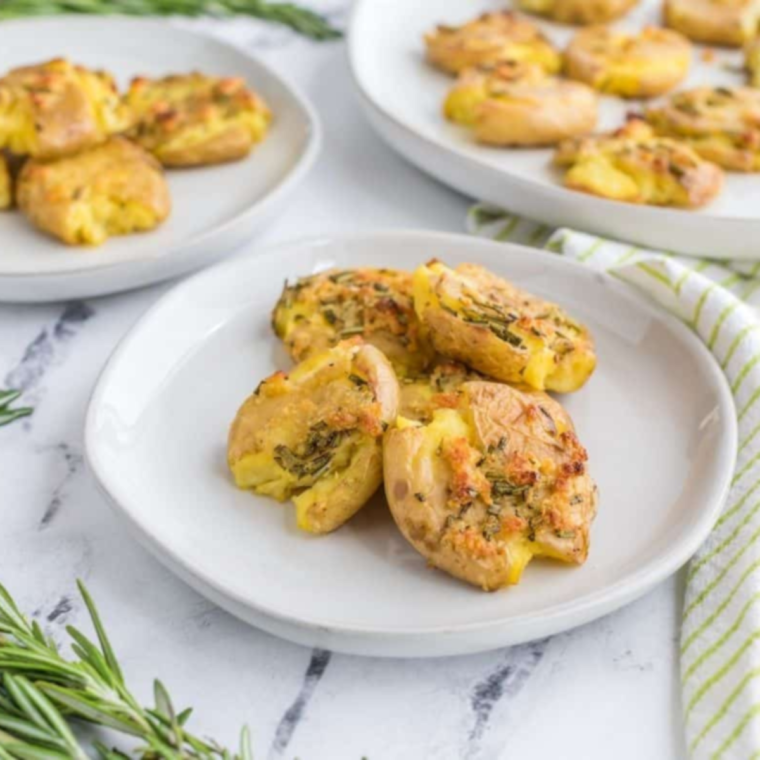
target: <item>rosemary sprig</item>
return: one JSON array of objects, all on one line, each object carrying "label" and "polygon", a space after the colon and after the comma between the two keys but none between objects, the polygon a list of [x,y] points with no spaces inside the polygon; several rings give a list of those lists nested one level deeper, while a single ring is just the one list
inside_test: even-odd
[{"label": "rosemary sprig", "polygon": [[89,613],[98,641],[97,645],[75,627],[67,627],[75,660],[64,658],[36,621],[30,623],[21,613],[7,590],[0,584],[0,760],[86,760],[89,756],[78,742],[71,729],[71,722],[82,721],[139,738],[140,746],[131,755],[96,742],[95,748],[102,760],[123,760],[134,757],[146,760],[253,760],[248,729],[242,731],[240,750],[236,753],[189,733],[185,726],[191,714],[190,708],[177,713],[166,689],[160,681],[154,681],[154,707],[142,707],[128,688],[121,669],[95,606],[84,585],[80,582],[79,589]]},{"label": "rosemary sprig", "polygon": [[21,395],[21,391],[15,390],[0,391],[0,427],[9,424],[18,419],[31,415],[34,410],[30,407],[21,407],[14,409],[9,408]]},{"label": "rosemary sprig", "polygon": [[0,20],[21,17],[69,14],[118,15],[145,16],[151,15],[164,16],[173,15],[195,17],[204,15],[223,16],[242,15],[284,25],[303,35],[319,41],[341,37],[341,32],[330,24],[326,18],[315,12],[293,3],[285,2],[270,2],[266,0],[0,0]]}]

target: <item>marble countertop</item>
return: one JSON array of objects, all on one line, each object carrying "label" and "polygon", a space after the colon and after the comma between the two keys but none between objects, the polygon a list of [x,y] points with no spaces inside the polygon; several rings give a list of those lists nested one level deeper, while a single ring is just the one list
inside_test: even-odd
[{"label": "marble countertop", "polygon": [[[585,627],[544,640],[480,655],[440,660],[386,660],[361,658],[302,648],[248,627],[205,600],[174,577],[123,532],[83,464],[82,433],[86,404],[104,361],[135,320],[172,285],[161,285],[117,296],[74,303],[37,306],[0,306],[0,386],[21,388],[36,414],[0,431],[0,579],[55,639],[63,641],[65,624],[84,624],[86,614],[76,593],[75,580],[83,577],[98,603],[128,678],[147,700],[154,676],[161,677],[181,704],[194,706],[194,730],[233,745],[242,724],[250,725],[257,759],[346,760],[393,758],[501,758],[581,760],[675,760],[685,757],[680,718],[677,646],[681,578],[669,580],[631,606]],[[326,135],[324,151],[313,172],[294,196],[288,214],[274,221],[260,238],[262,245],[300,236],[376,228],[426,228],[461,232],[469,200],[425,177],[390,151],[369,129],[354,98],[343,44],[317,44],[254,21],[199,24],[259,55],[298,84],[320,112]],[[340,24],[346,11],[328,2],[322,4]]]}]

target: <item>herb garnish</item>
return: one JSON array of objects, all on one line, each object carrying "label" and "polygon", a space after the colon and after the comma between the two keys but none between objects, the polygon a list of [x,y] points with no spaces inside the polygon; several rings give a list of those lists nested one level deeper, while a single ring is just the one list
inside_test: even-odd
[{"label": "herb garnish", "polygon": [[337,447],[350,434],[351,430],[330,430],[326,422],[322,421],[310,427],[305,444],[296,451],[283,444],[277,445],[274,450],[274,458],[277,464],[283,469],[299,478],[309,478],[316,479],[328,471]]},{"label": "herb garnish", "polygon": [[[253,756],[248,729],[242,731],[240,750],[235,754],[212,740],[202,739],[188,732],[186,725],[193,710],[176,711],[164,685],[158,679],[154,683],[155,707],[143,707],[130,690],[92,599],[80,581],[79,589],[88,611],[97,637],[97,644],[73,626],[66,628],[72,642],[73,659],[65,659],[54,642],[46,637],[36,620],[30,623],[21,613],[7,590],[0,584],[0,749],[0,758],[15,760],[87,760],[93,756],[103,760],[183,760],[252,760]],[[95,741],[92,748],[85,747],[71,728],[82,723],[105,727],[138,740],[139,744],[130,754]]]},{"label": "herb garnish", "polygon": [[173,15],[193,17],[206,15],[221,16],[250,16],[289,27],[298,33],[315,40],[321,41],[335,39],[342,36],[341,32],[330,24],[326,18],[307,8],[288,2],[270,2],[266,0],[3,0],[0,4],[0,20],[29,16],[45,16],[61,14],[124,15],[139,16],[164,16]]},{"label": "herb garnish", "polygon": [[29,416],[33,413],[33,408],[29,407],[20,407],[13,409],[9,407],[21,396],[21,391],[15,390],[0,391],[0,427],[9,424],[18,419]]}]

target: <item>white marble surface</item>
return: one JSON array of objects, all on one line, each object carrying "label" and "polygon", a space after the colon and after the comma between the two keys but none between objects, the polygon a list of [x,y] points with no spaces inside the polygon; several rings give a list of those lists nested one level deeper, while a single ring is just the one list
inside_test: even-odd
[{"label": "white marble surface", "polygon": [[[195,706],[195,730],[232,744],[242,723],[250,725],[259,759],[346,760],[393,758],[503,758],[577,760],[676,760],[686,756],[681,733],[676,648],[681,583],[673,578],[635,604],[595,623],[545,641],[482,655],[435,661],[373,660],[307,650],[252,629],[219,610],[174,578],[123,532],[82,463],[82,427],[88,396],[109,353],[135,320],[171,286],[162,286],[86,303],[0,307],[0,385],[22,388],[37,412],[30,418],[0,430],[0,579],[55,637],[63,641],[65,624],[82,624],[85,615],[75,592],[75,578],[84,578],[98,602],[131,683],[147,699],[153,677],[160,676],[180,702]],[[326,128],[325,150],[316,168],[294,198],[288,215],[274,222],[261,239],[261,245],[298,236],[372,228],[431,228],[461,232],[468,200],[424,177],[390,152],[368,128],[352,95],[344,49],[341,43],[314,44],[281,30],[249,22],[211,25],[210,29],[256,52],[299,84],[316,105]],[[338,22],[345,15],[328,3]]]}]

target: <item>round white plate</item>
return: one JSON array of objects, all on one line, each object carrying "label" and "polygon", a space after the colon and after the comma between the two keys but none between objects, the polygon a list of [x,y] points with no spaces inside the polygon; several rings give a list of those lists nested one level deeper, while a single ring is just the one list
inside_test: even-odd
[{"label": "round white plate", "polygon": [[[424,62],[423,34],[439,23],[459,24],[486,10],[504,10],[505,0],[399,0],[358,0],[350,25],[349,54],[355,83],[370,121],[384,139],[404,157],[438,179],[467,194],[552,226],[568,226],[663,250],[714,257],[760,259],[760,174],[729,174],[724,191],[708,208],[698,211],[664,209],[613,202],[565,189],[561,183],[561,173],[550,166],[552,149],[501,149],[477,145],[463,128],[448,123],[441,115],[441,104],[453,80]],[[702,59],[703,47],[695,46],[691,75],[684,87],[708,83],[728,85],[743,83],[740,51],[712,51],[715,59],[709,64]],[[641,5],[616,26],[633,30],[660,23],[662,0],[641,0]],[[605,96],[601,109],[600,129],[619,126],[627,114],[642,104]],[[576,29],[535,19],[537,23],[561,49],[566,45]]]},{"label": "round white plate", "polygon": [[275,114],[271,134],[243,161],[212,167],[166,171],[174,206],[171,216],[162,226],[152,232],[111,239],[98,248],[69,247],[33,229],[19,212],[0,212],[0,301],[31,302],[95,296],[126,290],[173,277],[210,263],[244,243],[276,211],[304,177],[318,154],[322,134],[317,116],[307,101],[275,72],[243,52],[220,41],[155,20],[74,17],[0,23],[1,70],[63,55],[78,63],[112,72],[122,87],[134,76],[189,72],[195,70],[214,75],[240,75],[265,98]]},{"label": "round white plate", "polygon": [[[249,258],[236,259],[177,286],[142,319],[113,355],[94,392],[86,424],[86,453],[95,478],[131,530],[163,562],[203,594],[250,623],[296,642],[366,655],[433,656],[469,653],[542,637],[596,618],[635,598],[684,564],[708,533],[723,504],[734,465],[736,430],[732,398],[722,374],[702,344],[685,326],[615,280],[551,254],[464,237],[422,232],[398,232],[292,243]],[[554,299],[589,325],[597,341],[600,368],[582,391],[564,399],[590,455],[590,471],[599,484],[601,497],[589,561],[580,569],[542,561],[531,563],[519,587],[487,594],[430,569],[398,533],[381,495],[335,534],[318,538],[296,530],[293,508],[234,488],[226,466],[226,434],[239,405],[263,377],[289,364],[270,327],[270,312],[285,280],[334,266],[415,268],[433,255],[452,265],[475,261],[543,296]]]}]

